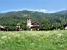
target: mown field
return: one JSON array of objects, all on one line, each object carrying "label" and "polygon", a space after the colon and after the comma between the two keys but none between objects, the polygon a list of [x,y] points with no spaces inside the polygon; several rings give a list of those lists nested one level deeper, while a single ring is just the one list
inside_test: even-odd
[{"label": "mown field", "polygon": [[0,32],[0,50],[67,50],[67,30],[62,30],[60,31],[25,31],[11,32]]}]

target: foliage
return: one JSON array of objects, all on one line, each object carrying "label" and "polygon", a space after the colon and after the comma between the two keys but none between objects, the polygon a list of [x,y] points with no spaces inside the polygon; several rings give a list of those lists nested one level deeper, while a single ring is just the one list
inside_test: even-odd
[{"label": "foliage", "polygon": [[[29,31],[15,32],[0,32],[0,50],[67,50],[67,30],[63,30],[61,31]],[[35,32],[36,32],[36,33],[35,34]]]},{"label": "foliage", "polygon": [[[67,14],[66,16],[67,13],[64,13],[64,11],[55,13],[48,13],[36,12],[24,10],[25,11],[12,12],[4,13],[0,14],[0,25],[7,26],[7,27],[12,26],[9,28],[13,29],[14,31],[17,24],[18,23],[20,23],[20,25],[24,31],[25,30],[27,29],[26,26],[26,21],[28,17],[31,17],[33,21],[36,21],[40,23],[42,27],[40,29],[50,30],[55,29],[64,29],[64,25],[67,24]],[[66,11],[65,10],[65,12],[66,12]],[[14,28],[12,28],[12,27],[13,27]]]}]

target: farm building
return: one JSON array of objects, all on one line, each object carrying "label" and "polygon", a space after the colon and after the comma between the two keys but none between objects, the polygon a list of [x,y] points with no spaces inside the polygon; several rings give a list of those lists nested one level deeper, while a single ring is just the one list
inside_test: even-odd
[{"label": "farm building", "polygon": [[20,27],[20,23],[17,23],[16,30],[17,31],[22,31],[22,28]]},{"label": "farm building", "polygon": [[8,31],[8,30],[7,26],[4,26],[0,25],[0,31]]},{"label": "farm building", "polygon": [[65,30],[67,30],[67,24],[65,24],[64,27]]}]

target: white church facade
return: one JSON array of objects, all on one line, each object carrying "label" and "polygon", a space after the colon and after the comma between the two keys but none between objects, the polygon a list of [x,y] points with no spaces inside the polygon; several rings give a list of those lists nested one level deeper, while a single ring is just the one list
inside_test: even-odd
[{"label": "white church facade", "polygon": [[31,18],[28,18],[27,21],[27,29],[28,27],[31,31],[34,30],[39,30],[40,25],[38,24],[40,23],[34,22],[33,23]]}]

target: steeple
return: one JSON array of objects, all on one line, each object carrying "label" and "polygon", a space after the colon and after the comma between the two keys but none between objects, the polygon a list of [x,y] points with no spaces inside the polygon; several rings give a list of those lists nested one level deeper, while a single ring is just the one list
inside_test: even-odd
[{"label": "steeple", "polygon": [[29,27],[30,29],[31,25],[31,19],[30,14],[27,20],[27,27]]}]

